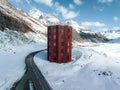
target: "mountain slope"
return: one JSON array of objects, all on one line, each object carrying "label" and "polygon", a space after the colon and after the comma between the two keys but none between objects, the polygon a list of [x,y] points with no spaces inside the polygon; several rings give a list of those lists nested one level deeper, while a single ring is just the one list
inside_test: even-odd
[{"label": "mountain slope", "polygon": [[90,30],[82,26],[81,26],[76,22],[72,20],[69,20],[65,22],[66,24],[72,26],[74,30],[75,29],[79,34],[80,32],[81,31],[90,31]]},{"label": "mountain slope", "polygon": [[8,0],[1,0],[0,3],[0,30],[4,31],[7,28],[11,30],[19,31],[25,33],[24,35],[28,37],[29,38],[33,39],[33,40],[38,42],[39,41],[44,41],[45,43],[46,39],[46,35],[47,27],[43,24],[37,20],[31,17],[23,11],[19,9],[17,9],[11,5],[11,4],[6,1]]},{"label": "mountain slope", "polygon": [[[5,30],[5,28],[7,28],[13,30],[19,31],[25,33],[24,35],[28,38],[29,38],[37,42],[46,42],[47,40],[46,36],[47,32],[47,26],[52,25],[67,25],[65,24],[69,25],[73,27],[73,42],[74,40],[80,42],[86,41],[99,42],[103,42],[107,40],[104,36],[98,34],[82,26],[81,26],[76,22],[72,20],[66,21],[66,23],[64,23],[57,18],[56,16],[49,14],[44,13],[37,9],[32,9],[29,13],[29,15],[27,14],[23,11],[19,9],[17,9],[11,5],[11,4],[6,1],[8,0],[3,0],[1,1],[0,2],[0,16],[1,14],[0,20],[1,18],[0,23],[0,30]],[[89,37],[91,38],[86,38],[86,34],[87,36],[87,37],[91,36]],[[83,34],[84,32],[84,36]]]},{"label": "mountain slope", "polygon": [[[72,34],[73,38],[73,42],[74,40],[80,42],[86,41],[95,42],[103,42],[108,41],[107,38],[99,33],[99,34],[92,31],[91,30],[79,25],[78,23],[72,20],[69,20],[64,23],[63,23],[55,16],[50,14],[46,14],[41,11],[37,9],[32,9],[29,13],[30,17],[31,15],[32,17],[37,19],[46,26],[53,25],[59,25],[57,24],[62,25],[67,25],[72,26],[73,30]],[[88,37],[90,38],[85,38]],[[83,34],[84,32],[84,36]]]},{"label": "mountain slope", "polygon": [[110,39],[110,43],[120,43],[120,30],[112,30],[108,31],[102,32],[100,33],[103,34],[105,36],[109,39]]},{"label": "mountain slope", "polygon": [[45,26],[54,25],[62,24],[62,22],[54,15],[44,13],[39,10],[35,8],[31,10],[30,9],[29,15],[36,19],[38,19],[41,23],[45,25]]},{"label": "mountain slope", "polygon": [[72,20],[68,20],[67,22],[66,20],[66,24],[72,26],[73,28],[73,39],[79,41],[83,41],[96,42],[105,42],[109,40],[103,35],[99,33],[97,33],[80,25],[76,22]]},{"label": "mountain slope", "polygon": [[111,30],[109,31],[102,32],[100,33],[104,35],[108,38],[111,39],[115,39],[120,37],[120,30]]}]

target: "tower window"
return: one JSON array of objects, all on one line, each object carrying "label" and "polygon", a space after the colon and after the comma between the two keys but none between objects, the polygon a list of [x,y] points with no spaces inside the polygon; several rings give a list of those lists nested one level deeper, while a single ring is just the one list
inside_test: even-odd
[{"label": "tower window", "polygon": [[56,29],[54,29],[54,32],[56,32]]},{"label": "tower window", "polygon": [[69,55],[68,57],[68,61],[70,59]]},{"label": "tower window", "polygon": [[65,50],[61,49],[61,53],[64,53],[64,51]]},{"label": "tower window", "polygon": [[63,27],[61,31],[64,32],[64,31]]},{"label": "tower window", "polygon": [[54,42],[53,45],[56,46],[56,42]]},{"label": "tower window", "polygon": [[68,47],[70,45],[69,41],[68,43]]},{"label": "tower window", "polygon": [[50,29],[48,31],[50,34]]},{"label": "tower window", "polygon": [[56,39],[56,35],[54,35],[53,38]]},{"label": "tower window", "polygon": [[64,61],[64,57],[62,55],[61,60],[63,63]]},{"label": "tower window", "polygon": [[69,54],[70,51],[68,47],[67,51]]},{"label": "tower window", "polygon": [[54,61],[56,61],[56,57],[54,55]]},{"label": "tower window", "polygon": [[68,32],[70,32],[70,29],[68,29]]},{"label": "tower window", "polygon": [[61,38],[64,39],[64,35],[61,35]]},{"label": "tower window", "polygon": [[56,49],[54,49],[54,53],[56,53]]},{"label": "tower window", "polygon": [[61,42],[61,46],[64,46],[64,42]]},{"label": "tower window", "polygon": [[68,36],[68,40],[70,37],[71,36]]}]

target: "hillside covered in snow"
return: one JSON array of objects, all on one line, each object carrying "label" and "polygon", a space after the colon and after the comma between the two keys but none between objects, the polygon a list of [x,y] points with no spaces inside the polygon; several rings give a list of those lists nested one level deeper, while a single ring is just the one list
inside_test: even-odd
[{"label": "hillside covered in snow", "polygon": [[3,0],[1,1],[0,2],[0,16],[1,14],[0,19],[0,30],[4,31],[7,27],[7,29],[17,31],[25,33],[25,36],[32,39],[32,40],[37,41],[44,41],[42,40],[46,41],[46,37],[45,35],[47,32],[47,27],[43,24],[37,20],[31,17],[26,13],[21,10],[16,8],[9,3],[8,4],[7,0]]},{"label": "hillside covered in snow", "polygon": [[64,22],[61,21],[54,15],[43,13],[43,12],[39,10],[34,8],[35,9],[30,10],[29,15],[38,20],[46,26],[55,25],[67,25],[72,26],[73,30],[72,32],[73,40],[74,42],[74,40],[80,42],[88,41],[91,42],[105,42],[109,40],[103,35],[99,33],[97,33],[87,28],[80,25],[76,22],[72,20],[68,20]]},{"label": "hillside covered in snow", "polygon": [[39,20],[40,22],[46,26],[52,25],[56,25],[61,24],[63,23],[54,15],[44,13],[41,11],[35,8],[33,9],[31,9],[29,13],[30,16],[34,18]]},{"label": "hillside covered in snow", "polygon": [[111,43],[120,42],[120,30],[113,30],[104,32],[100,33],[102,34],[108,38],[109,39],[111,39],[110,43],[111,41]]}]

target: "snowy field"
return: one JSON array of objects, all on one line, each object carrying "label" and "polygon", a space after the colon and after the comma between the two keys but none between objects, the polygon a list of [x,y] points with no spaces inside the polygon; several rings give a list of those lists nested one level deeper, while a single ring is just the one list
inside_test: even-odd
[{"label": "snowy field", "polygon": [[120,90],[120,44],[118,43],[102,43],[92,44],[94,43],[78,44],[78,43],[73,46],[72,59],[72,61],[68,63],[64,64],[63,63],[61,64],[51,63],[48,61],[47,60],[47,54],[46,52],[42,52],[36,55],[34,59],[39,68],[42,72],[54,90]]},{"label": "snowy field", "polygon": [[[120,47],[119,38],[107,43],[81,43],[73,42],[72,57],[72,61],[68,63],[64,64],[50,63],[47,59],[47,54],[46,52],[42,52],[36,55],[34,59],[36,63],[50,84],[53,89],[54,90],[120,90]],[[46,42],[40,35],[41,38],[36,38],[42,41],[41,42],[40,44],[34,42],[29,38],[28,40],[23,33],[18,33],[15,31],[11,31],[7,30],[4,32],[0,32],[0,83],[0,90],[9,90],[11,86],[12,88],[13,83],[20,79],[23,75],[25,71],[25,57],[30,53],[37,50],[45,49],[47,44],[42,44]]]},{"label": "snowy field", "polygon": [[[9,47],[10,48],[6,47],[3,50],[1,47],[0,52],[0,90],[9,90],[10,88],[11,86],[12,88],[13,83],[18,80],[24,75],[25,69],[25,58],[29,53],[34,51],[39,50],[46,48],[46,45],[44,44],[38,44],[32,43],[34,44],[29,44],[17,46]],[[6,48],[8,49],[5,49]]]},{"label": "snowy field", "polygon": [[[120,55],[120,44],[118,43],[98,43],[100,44],[86,43],[82,44],[76,43],[73,47],[72,57],[72,61],[66,64],[61,64],[51,63],[46,59],[47,54],[46,52],[42,52],[36,55],[34,59],[36,63],[54,90],[119,90],[120,88],[120,59],[119,61]],[[1,71],[0,78],[0,90],[8,90],[12,86],[15,81],[20,79],[23,75],[25,71],[25,65],[24,61],[26,56],[27,55],[31,52],[38,50],[44,49],[46,48],[46,44],[38,44],[32,43],[34,44],[29,44],[11,47],[5,47],[8,49],[2,48],[0,50],[0,73]]]},{"label": "snowy field", "polygon": [[[29,38],[29,39],[24,35],[25,34],[21,32],[17,32],[12,30],[6,29],[8,30],[3,31],[5,32],[0,31],[0,90],[9,90],[11,86],[12,88],[13,83],[19,80],[23,75],[25,71],[25,57],[30,53],[34,51],[39,50],[46,48],[46,44],[39,43],[35,43],[32,39]],[[43,38],[41,37],[42,38],[41,43],[43,39]]]}]

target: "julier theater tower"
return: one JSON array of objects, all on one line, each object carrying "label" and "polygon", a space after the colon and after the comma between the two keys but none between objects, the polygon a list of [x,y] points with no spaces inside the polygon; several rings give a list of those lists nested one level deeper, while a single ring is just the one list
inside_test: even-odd
[{"label": "julier theater tower", "polygon": [[65,63],[71,61],[72,47],[72,27],[70,26],[64,25],[66,26],[61,25],[58,25],[54,26],[48,26],[48,46],[47,44],[48,50],[48,60],[52,62],[63,63]]}]

